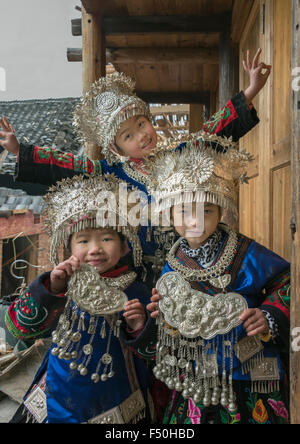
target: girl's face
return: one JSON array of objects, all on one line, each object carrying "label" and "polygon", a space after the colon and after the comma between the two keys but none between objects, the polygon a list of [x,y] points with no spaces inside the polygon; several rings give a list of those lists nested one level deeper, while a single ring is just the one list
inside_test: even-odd
[{"label": "girl's face", "polygon": [[71,241],[71,253],[78,258],[81,264],[83,263],[91,265],[95,267],[100,274],[114,269],[118,263],[121,257],[125,254],[126,250],[125,243],[122,243],[118,233],[112,229],[108,228],[100,228],[94,229],[86,229],[73,234]]},{"label": "girl's face", "polygon": [[149,120],[143,116],[135,116],[122,123],[116,135],[115,142],[121,154],[127,157],[129,157],[141,159],[148,156],[151,151],[155,148],[157,141],[157,135],[153,126]]},{"label": "girl's face", "polygon": [[[220,210],[219,206],[208,203],[204,203],[204,211],[197,211],[196,202],[191,205],[177,205],[172,208],[172,221],[177,232],[181,236],[185,238],[192,249],[197,249],[205,242],[208,237],[212,235],[221,219]],[[176,225],[176,220],[180,220],[182,221],[181,225]]]}]

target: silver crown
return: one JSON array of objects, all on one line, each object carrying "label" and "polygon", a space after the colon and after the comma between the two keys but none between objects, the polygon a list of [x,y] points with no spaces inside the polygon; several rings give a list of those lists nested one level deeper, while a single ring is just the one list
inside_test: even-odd
[{"label": "silver crown", "polygon": [[122,73],[114,72],[113,74],[101,78],[92,84],[89,90],[82,99],[75,109],[73,122],[79,137],[83,143],[92,143],[101,147],[106,160],[111,164],[119,162],[119,158],[112,148],[116,134],[122,123],[132,117],[139,115],[144,116],[150,120],[151,116],[149,105],[136,96],[134,92],[134,81]]},{"label": "silver crown", "polygon": [[[134,261],[136,266],[141,265],[142,254],[142,250],[138,234],[138,227],[131,226],[127,221],[127,208],[125,209],[123,202],[119,205],[119,194],[122,183],[112,174],[108,174],[103,176],[97,176],[86,178],[83,176],[75,176],[72,178],[64,179],[51,188],[48,194],[43,197],[46,205],[43,211],[44,225],[51,239],[50,246],[50,259],[52,263],[58,264],[58,250],[61,244],[72,234],[87,228],[103,228],[103,222],[108,223],[113,220],[110,226],[123,234],[132,246]],[[109,216],[105,221],[102,214],[103,207]],[[112,195],[108,193],[113,193],[113,198],[111,200]]]}]

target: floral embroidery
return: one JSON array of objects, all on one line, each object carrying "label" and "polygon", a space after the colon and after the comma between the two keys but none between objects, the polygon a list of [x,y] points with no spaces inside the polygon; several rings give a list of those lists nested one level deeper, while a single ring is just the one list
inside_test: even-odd
[{"label": "floral embroidery", "polygon": [[272,408],[275,412],[277,416],[284,418],[286,420],[288,420],[288,413],[283,402],[282,401],[278,401],[270,398],[268,399],[268,403]]},{"label": "floral embroidery", "polygon": [[56,309],[49,313],[47,309],[39,305],[28,290],[24,290],[21,294],[11,305],[5,315],[5,322],[8,329],[12,335],[18,338],[27,339],[38,337],[42,337],[49,329],[54,320],[62,311],[63,307]]},{"label": "floral embroidery", "polygon": [[251,423],[262,424],[270,423],[268,413],[265,407],[261,398],[258,399],[258,395],[250,392],[249,387],[244,390],[249,393],[249,399],[246,403],[246,404],[249,409],[251,413],[252,418],[248,421]]},{"label": "floral embroidery", "polygon": [[277,308],[289,319],[290,315],[289,311],[290,297],[290,285],[289,283],[284,286],[276,290],[275,291],[268,295],[264,302],[263,301],[262,307],[262,309],[264,305],[269,305],[273,306]]},{"label": "floral embroidery", "polygon": [[175,414],[173,414],[169,423],[172,424],[177,424],[177,420]]},{"label": "floral embroidery", "polygon": [[43,148],[38,148],[40,147],[35,146],[33,155],[34,159],[34,163],[45,164],[52,164],[66,168],[73,169],[73,158],[74,156],[70,153],[65,153],[56,149],[47,147]]},{"label": "floral embroidery", "polygon": [[189,398],[188,401],[188,415],[191,420],[191,423],[194,424],[200,424],[201,422],[201,410],[197,406],[192,399],[193,398]]},{"label": "floral embroidery", "polygon": [[232,121],[236,119],[238,116],[236,111],[231,101],[229,101],[227,105],[214,115],[211,120],[205,123],[203,127],[203,130],[211,134],[213,133],[217,133],[217,134],[226,126]]},{"label": "floral embroidery", "polygon": [[268,413],[261,399],[259,399],[256,403],[254,408],[252,412],[252,417],[256,423],[264,424],[267,422],[268,418]]},{"label": "floral embroidery", "polygon": [[74,156],[74,171],[78,173],[86,173],[90,174],[92,173],[97,175],[101,174],[102,170],[101,163],[99,160],[91,160],[87,157],[84,155],[77,155],[79,156]]},{"label": "floral embroidery", "polygon": [[231,412],[226,408],[225,410],[221,409],[220,412],[221,423],[224,424],[234,424],[239,423],[241,419],[241,415],[237,411],[235,412]]}]

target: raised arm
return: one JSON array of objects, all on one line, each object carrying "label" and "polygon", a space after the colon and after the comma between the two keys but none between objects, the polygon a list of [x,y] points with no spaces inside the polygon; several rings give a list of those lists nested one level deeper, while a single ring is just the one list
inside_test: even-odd
[{"label": "raised arm", "polygon": [[17,155],[17,160],[15,172],[15,180],[25,182],[38,183],[49,186],[64,178],[70,178],[75,175],[87,173],[90,174],[101,174],[102,170],[101,165],[101,161],[90,160],[87,156],[83,155],[76,156],[71,153],[67,153],[54,148],[44,147],[39,147],[34,145],[19,143],[15,134],[15,130],[5,116],[0,121],[0,125],[2,129],[0,132],[0,145],[5,149],[11,153]]},{"label": "raised arm", "polygon": [[256,110],[252,104],[252,101],[265,85],[270,74],[271,70],[271,66],[264,63],[259,63],[259,58],[261,54],[261,49],[259,48],[252,61],[250,51],[247,51],[247,58],[243,62],[244,70],[249,74],[249,86],[235,96],[222,108],[207,121],[204,124],[202,129],[206,132],[227,138],[232,137],[233,141],[237,141],[252,129],[259,121]]}]

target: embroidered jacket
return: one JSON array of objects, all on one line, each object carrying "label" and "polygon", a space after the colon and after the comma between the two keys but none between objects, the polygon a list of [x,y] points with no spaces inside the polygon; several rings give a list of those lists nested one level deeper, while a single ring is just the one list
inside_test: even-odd
[{"label": "embroidered jacket", "polygon": [[[230,285],[226,287],[226,291],[238,293],[246,299],[249,308],[259,308],[272,316],[278,327],[276,339],[263,343],[264,348],[263,353],[265,357],[276,357],[281,375],[282,377],[281,353],[288,353],[289,347],[289,324],[290,284],[290,264],[268,249],[239,233],[237,247],[234,258],[224,273],[230,273],[232,278]],[[134,344],[136,351],[146,359],[154,359],[157,327],[154,320],[148,322],[138,340]],[[176,260],[187,267],[197,270],[203,269],[195,260],[185,255],[179,246],[176,255]],[[220,289],[215,288],[208,282],[197,281],[191,283],[191,287],[202,292],[213,296],[220,293]],[[234,353],[233,360],[233,378],[239,380],[250,380],[250,373],[243,374],[241,363]],[[237,331],[237,341],[247,336],[246,332],[241,324]],[[223,253],[229,235],[224,232],[224,239],[218,257]],[[222,369],[222,346],[219,347],[218,361],[219,369]],[[168,272],[174,271],[171,265],[167,262],[163,270],[162,275]],[[221,344],[222,338],[218,338],[217,343]]]},{"label": "embroidered jacket", "polygon": [[[148,389],[150,385],[150,373],[142,360],[132,354],[128,346],[113,334],[110,336],[107,321],[105,325],[105,338],[103,332],[103,326],[100,334],[101,324],[101,318],[97,325],[94,339],[92,343],[93,351],[89,362],[87,375],[83,376],[76,370],[70,370],[70,361],[51,354],[51,350],[55,345],[51,346],[24,399],[26,400],[37,386],[45,390],[47,401],[47,417],[44,421],[51,423],[80,423],[85,422],[123,404],[136,390],[141,389],[143,397],[146,403],[146,411],[142,412],[149,418],[148,395]],[[59,315],[64,309],[66,299],[64,295],[55,296],[48,291],[49,273],[44,273],[29,285],[28,289],[10,306],[6,315],[6,323],[9,330],[14,336],[25,339],[49,336],[50,332],[55,328]],[[99,359],[108,351],[108,341],[110,341],[109,353],[113,358],[113,366],[114,376],[104,382],[100,380],[96,383],[92,382],[91,375],[95,370]],[[137,298],[145,305],[149,302],[149,290],[142,284],[134,281],[128,288],[124,290],[129,300]],[[90,338],[86,329],[77,345],[80,351],[83,345],[88,343]],[[89,314],[81,312],[83,317],[84,324],[88,326],[91,318]],[[130,418],[139,421],[141,411],[137,408],[135,418]]]}]

